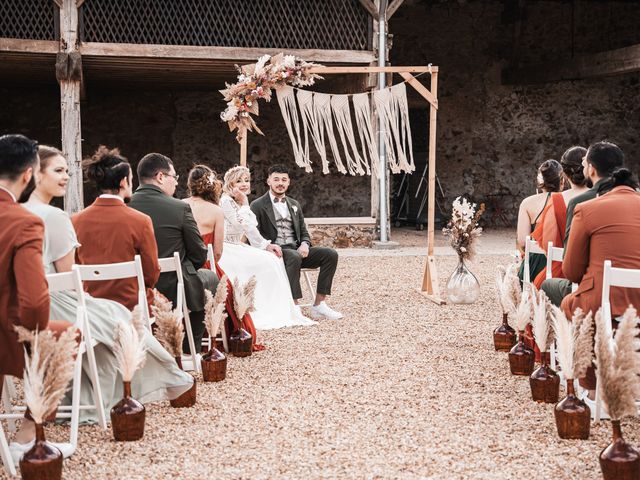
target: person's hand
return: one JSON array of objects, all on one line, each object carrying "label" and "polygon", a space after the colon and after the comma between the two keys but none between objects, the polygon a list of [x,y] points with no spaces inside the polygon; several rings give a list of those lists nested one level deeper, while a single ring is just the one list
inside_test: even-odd
[{"label": "person's hand", "polygon": [[234,187],[232,190],[231,194],[235,201],[239,204],[245,206],[243,205],[248,205],[248,199],[246,194],[241,191],[238,187]]},{"label": "person's hand", "polygon": [[305,242],[303,242],[297,250],[303,258],[306,258],[309,254],[309,245]]},{"label": "person's hand", "polygon": [[278,258],[282,257],[282,252],[281,247],[275,244],[269,244],[266,248],[266,250],[271,252],[275,254]]}]

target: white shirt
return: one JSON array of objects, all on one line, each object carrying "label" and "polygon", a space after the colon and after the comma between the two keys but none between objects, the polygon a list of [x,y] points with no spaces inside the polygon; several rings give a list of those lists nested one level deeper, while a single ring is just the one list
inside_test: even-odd
[{"label": "white shirt", "polygon": [[284,197],[277,202],[275,202],[276,197],[269,190],[269,194],[271,202],[274,207],[278,212],[282,218],[289,218],[290,214],[287,203],[284,201],[286,197]]},{"label": "white shirt", "polygon": [[120,196],[111,194],[102,194],[98,197],[100,198],[115,199],[117,199],[123,202],[124,204],[124,200]]},{"label": "white shirt", "polygon": [[15,196],[11,191],[4,187],[0,186],[0,190],[1,189],[5,191],[10,195],[14,202],[17,202],[17,200]]}]

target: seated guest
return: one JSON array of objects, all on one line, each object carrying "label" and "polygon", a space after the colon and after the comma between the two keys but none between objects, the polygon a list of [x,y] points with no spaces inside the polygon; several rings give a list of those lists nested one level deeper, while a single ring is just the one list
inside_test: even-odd
[{"label": "seated guest", "polygon": [[[537,188],[542,191],[524,199],[521,203],[518,215],[516,247],[524,255],[526,237],[530,235],[535,229],[539,218],[550,199],[551,193],[563,191],[564,185],[564,179],[562,175],[562,166],[556,160],[550,159],[542,163],[538,169],[537,180]],[[534,280],[540,271],[544,269],[546,265],[546,255],[532,253],[529,256],[530,282]],[[519,277],[522,282],[524,271],[524,261],[519,272]]]},{"label": "seated guest", "polygon": [[[201,236],[205,245],[212,244],[214,259],[217,263],[222,255],[224,238],[224,213],[218,205],[222,189],[222,184],[216,177],[215,172],[205,165],[195,165],[189,172],[187,184],[190,197],[183,199],[191,208]],[[209,268],[208,261],[206,267]]]},{"label": "seated guest", "polygon": [[[41,161],[36,188],[24,206],[44,221],[44,252],[42,260],[46,274],[71,271],[74,262],[75,250],[79,246],[71,220],[65,212],[49,204],[54,197],[64,197],[69,179],[67,164],[60,151],[52,147],[40,146],[39,153]],[[99,343],[94,348],[103,398],[105,414],[108,419],[110,410],[123,396],[122,379],[117,367],[117,361],[113,352],[114,334],[119,323],[131,323],[131,313],[126,307],[114,301],[86,296],[87,317],[91,326],[93,339]],[[147,352],[145,365],[133,378],[131,385],[133,396],[143,403],[176,398],[192,387],[193,377],[178,368],[174,359],[149,332],[143,338]],[[76,292],[63,291],[50,293],[50,317],[75,321],[78,301]],[[93,400],[93,391],[88,375],[83,375],[80,396],[82,404],[91,404]],[[80,410],[81,421],[96,421],[97,417],[93,410]],[[88,365],[84,364],[83,369],[88,373]]]},{"label": "seated guest", "polygon": [[[125,205],[132,197],[132,169],[126,158],[120,155],[119,149],[108,150],[105,146],[100,146],[92,157],[83,161],[83,167],[85,178],[93,182],[101,194],[92,205],[71,217],[80,245],[76,251],[76,260],[82,264],[97,264],[127,262],[133,260],[135,255],[140,255],[147,292],[148,303],[153,301],[152,290],[160,274],[157,249],[151,218]],[[136,278],[85,283],[85,288],[93,297],[106,298],[121,303],[131,310],[139,303],[138,294],[138,283]]]},{"label": "seated guest", "polygon": [[[59,333],[72,324],[67,322],[49,321],[49,299],[48,286],[42,262],[44,227],[42,220],[19,205],[16,200],[26,193],[30,193],[35,185],[35,172],[39,167],[37,143],[21,135],[2,135],[0,139],[0,246],[0,286],[0,371],[0,395],[2,391],[5,374],[22,378],[24,369],[24,350],[13,327],[18,326],[33,330],[51,329]],[[32,420],[25,417],[9,448],[16,464],[25,452],[32,448],[35,435],[35,426]],[[73,446],[69,444],[55,444],[66,458],[73,453]]]},{"label": "seated guest", "polygon": [[[586,179],[586,185],[592,188],[576,196],[567,203],[566,224],[564,239],[564,247],[567,248],[575,207],[579,204],[596,198],[599,187],[607,187],[607,181],[614,170],[621,167],[624,162],[624,154],[619,147],[609,142],[603,141],[591,145],[582,160],[583,172]],[[564,297],[571,293],[572,282],[566,278],[554,278],[543,282],[541,286],[549,298],[551,302],[558,306]]]},{"label": "seated guest", "polygon": [[300,284],[300,268],[319,268],[316,297],[310,311],[313,318],[341,319],[343,315],[329,307],[324,299],[331,294],[333,278],[337,268],[338,253],[332,248],[311,246],[311,239],[306,227],[301,205],[293,198],[286,196],[290,183],[288,168],[283,165],[275,165],[269,168],[269,175],[267,182],[270,190],[251,204],[251,209],[255,214],[258,221],[258,230],[263,236],[281,249],[292,294],[296,302],[303,296]]},{"label": "seated guest", "polygon": [[[640,194],[635,190],[639,187],[628,169],[622,168],[613,172],[611,180],[600,184],[613,189],[607,193],[595,199],[584,202],[576,206],[571,228],[571,234],[563,262],[563,271],[568,280],[579,284],[578,289],[564,297],[561,306],[568,318],[579,307],[585,312],[596,312],[601,306],[604,261],[609,259],[614,267],[640,269]],[[610,295],[611,314],[613,319],[622,315],[629,305],[640,306],[640,290],[612,287]],[[581,385],[590,391],[589,396],[593,398],[595,387],[595,373],[590,367],[585,379],[581,379]]]},{"label": "seated guest", "polygon": [[[247,196],[250,192],[250,172],[246,167],[236,166],[227,171],[224,178],[223,194],[221,198],[221,205],[225,220],[224,224],[225,242],[224,251],[220,261],[220,265],[232,281],[236,278],[243,282],[256,275],[257,283],[255,294],[255,310],[251,315],[256,328],[265,330],[298,325],[314,325],[314,321],[304,316],[294,302],[282,258],[282,251],[279,246],[264,238],[259,231],[256,216],[249,206]],[[243,236],[249,240],[250,245],[242,243]]]},{"label": "seated guest", "polygon": [[[204,288],[215,291],[218,281],[217,277],[211,270],[202,268],[207,259],[207,249],[201,237],[190,206],[184,202],[173,198],[178,182],[178,176],[170,159],[158,153],[150,153],[141,159],[137,168],[138,178],[140,185],[133,195],[130,203],[131,207],[149,216],[153,222],[154,234],[160,258],[172,257],[176,251],[180,256],[187,304],[195,345],[200,346],[204,332],[204,309],[205,303]],[[177,276],[175,272],[167,272],[160,275],[156,288],[175,305],[177,301]],[[186,334],[182,351],[190,352]]]},{"label": "seated guest", "polygon": [[[570,188],[561,192],[555,192],[551,194],[550,200],[540,216],[535,229],[531,235],[545,252],[548,247],[548,243],[552,242],[553,246],[563,248],[564,244],[566,221],[566,206],[569,201],[588,190],[583,170],[582,160],[587,150],[579,146],[574,146],[565,151],[561,159],[561,163],[565,184],[569,184]],[[562,262],[554,262],[552,268],[552,277],[562,277]],[[546,269],[542,269],[532,283],[539,289],[546,276]]]},{"label": "seated guest", "polygon": [[[190,197],[184,199],[191,207],[204,243],[212,245],[215,265],[211,266],[207,260],[205,267],[214,269],[220,279],[226,274],[219,265],[223,250],[224,236],[224,213],[218,205],[222,188],[222,184],[211,169],[205,165],[195,165],[189,173],[187,186]],[[240,322],[235,313],[233,305],[233,285],[228,278],[227,283],[227,293],[226,308],[228,316],[226,332],[228,336],[240,327]],[[257,334],[251,313],[247,313],[243,319],[243,328],[252,335],[252,350],[257,351],[264,350],[264,346],[257,344]]]}]

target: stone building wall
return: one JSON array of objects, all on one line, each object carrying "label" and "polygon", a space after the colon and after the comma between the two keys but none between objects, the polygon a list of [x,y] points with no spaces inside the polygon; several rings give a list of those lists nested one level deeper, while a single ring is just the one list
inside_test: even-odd
[{"label": "stone building wall", "polygon": [[[393,35],[392,64],[419,65],[431,63],[440,67],[438,124],[437,169],[445,194],[443,204],[446,208],[457,195],[466,194],[477,200],[501,203],[514,226],[520,199],[533,193],[537,166],[547,158],[559,158],[565,149],[574,144],[586,145],[605,138],[621,145],[629,164],[637,173],[640,153],[640,77],[638,73],[533,86],[502,85],[501,72],[513,54],[513,24],[504,21],[504,1],[440,1],[406,0],[389,23]],[[577,1],[579,10],[575,15],[575,32],[572,43],[570,26],[572,2],[528,2],[519,53],[522,62],[536,62],[559,58],[570,58],[572,49],[575,53],[603,51],[640,42],[640,2]],[[427,132],[429,116],[416,114],[422,121],[413,122],[415,148],[426,152],[425,138],[415,132]],[[421,108],[421,100],[412,96],[410,105]]]}]

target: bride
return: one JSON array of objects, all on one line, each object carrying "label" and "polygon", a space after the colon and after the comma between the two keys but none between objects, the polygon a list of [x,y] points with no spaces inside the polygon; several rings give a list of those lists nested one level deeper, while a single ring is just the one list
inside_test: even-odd
[{"label": "bride", "polygon": [[[262,237],[258,231],[256,217],[249,207],[247,196],[250,192],[250,173],[248,167],[236,166],[227,171],[224,177],[223,194],[220,201],[220,206],[224,214],[224,247],[219,264],[231,279],[237,278],[244,283],[253,275],[258,279],[255,296],[255,311],[251,313],[255,326],[259,330],[273,329],[298,325],[312,325],[316,323],[302,314],[298,306],[294,304],[287,276],[279,247]],[[250,245],[242,243],[243,236],[247,238]]]}]

